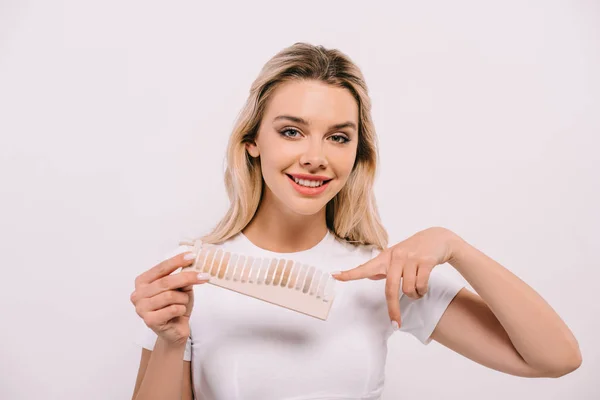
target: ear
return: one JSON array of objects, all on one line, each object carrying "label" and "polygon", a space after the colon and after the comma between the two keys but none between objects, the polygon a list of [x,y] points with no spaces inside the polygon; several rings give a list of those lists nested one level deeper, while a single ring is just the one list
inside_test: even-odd
[{"label": "ear", "polygon": [[250,155],[254,158],[256,158],[258,157],[260,152],[259,151],[258,146],[253,142],[251,143],[246,143],[245,145],[246,149]]}]

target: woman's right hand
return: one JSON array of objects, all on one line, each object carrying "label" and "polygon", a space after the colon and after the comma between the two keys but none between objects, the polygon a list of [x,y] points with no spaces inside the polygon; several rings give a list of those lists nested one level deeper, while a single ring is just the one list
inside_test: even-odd
[{"label": "woman's right hand", "polygon": [[[188,266],[194,262],[195,256],[192,252],[185,252],[168,259],[139,275],[135,280],[135,289],[130,296],[130,300],[134,304],[137,314],[144,320],[145,324],[167,343],[176,345],[185,344],[190,334],[189,320],[193,308],[194,298],[193,285],[205,283],[209,280],[210,275],[191,271],[187,271],[169,275],[178,268]],[[191,255],[191,259],[186,259],[185,255]]]}]

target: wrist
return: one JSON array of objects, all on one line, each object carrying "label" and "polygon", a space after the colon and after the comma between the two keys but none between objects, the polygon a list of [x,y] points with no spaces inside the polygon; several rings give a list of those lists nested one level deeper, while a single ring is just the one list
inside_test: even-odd
[{"label": "wrist", "polygon": [[449,264],[456,267],[457,264],[459,264],[466,247],[468,244],[465,240],[455,233],[450,231],[450,236],[448,240],[450,251],[450,255],[448,261]]},{"label": "wrist", "polygon": [[155,350],[158,350],[169,353],[183,353],[185,350],[187,341],[170,342],[166,340],[160,336],[158,336],[155,346]]}]

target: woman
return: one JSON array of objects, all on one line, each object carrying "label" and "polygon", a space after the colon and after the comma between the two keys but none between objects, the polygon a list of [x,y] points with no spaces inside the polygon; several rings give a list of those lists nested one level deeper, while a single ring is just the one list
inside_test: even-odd
[{"label": "woman", "polygon": [[[298,43],[278,53],[262,68],[228,143],[225,183],[232,206],[216,228],[201,240],[229,250],[257,257],[281,257],[311,264],[330,272],[339,282],[336,289],[336,297],[326,322],[204,283],[208,277],[191,272],[171,273],[190,264],[195,255],[182,245],[171,257],[137,277],[131,299],[145,324],[139,343],[144,347],[134,393],[135,399],[379,399],[383,390],[387,339],[396,330],[410,333],[427,345],[432,339],[485,366],[513,375],[529,377],[559,377],[577,368],[582,360],[576,339],[552,308],[524,282],[448,229],[432,227],[388,248],[387,234],[380,221],[373,192],[378,153],[367,88],[359,68],[340,51]],[[448,262],[471,284],[477,294],[431,270]]]}]

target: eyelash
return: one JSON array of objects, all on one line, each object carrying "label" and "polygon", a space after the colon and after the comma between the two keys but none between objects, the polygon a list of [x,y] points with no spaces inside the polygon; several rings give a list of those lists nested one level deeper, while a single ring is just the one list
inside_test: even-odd
[{"label": "eyelash", "polygon": [[[279,132],[281,136],[285,137],[283,138],[293,139],[293,138],[286,135],[285,136],[285,132],[291,131],[299,133],[300,132],[296,129],[292,128],[285,128]],[[347,144],[351,140],[345,136],[341,135],[333,135],[330,137],[337,137],[345,139],[343,140],[345,141],[340,141],[334,140],[334,142],[341,144]]]}]

